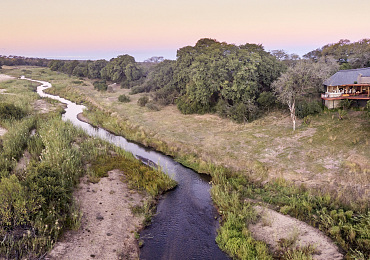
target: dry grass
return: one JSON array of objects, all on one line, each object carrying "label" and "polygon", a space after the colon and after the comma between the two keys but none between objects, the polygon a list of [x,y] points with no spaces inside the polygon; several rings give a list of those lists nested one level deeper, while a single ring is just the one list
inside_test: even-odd
[{"label": "dry grass", "polygon": [[[351,191],[352,199],[347,193],[347,199],[366,200],[370,194],[369,180],[370,162],[369,136],[370,132],[370,122],[362,112],[350,111],[344,120],[338,120],[337,112],[327,111],[319,116],[313,117],[309,126],[304,125],[298,122],[297,130],[293,133],[288,113],[277,111],[272,112],[268,115],[249,124],[237,124],[229,120],[220,118],[214,115],[182,115],[175,106],[168,106],[159,111],[151,111],[147,108],[138,106],[136,101],[144,94],[130,95],[131,102],[127,103],[118,102],[118,96],[124,94],[128,95],[129,90],[115,87],[113,93],[94,91],[90,80],[84,80],[84,84],[75,85],[71,82],[77,78],[69,78],[62,74],[52,73],[45,69],[33,69],[32,78],[41,77],[45,80],[49,80],[57,89],[70,85],[69,91],[75,91],[86,96],[87,100],[109,112],[113,116],[128,120],[131,125],[138,126],[150,137],[164,141],[170,147],[174,147],[189,154],[195,154],[204,161],[246,172],[254,179],[265,180],[281,177],[299,184],[303,183],[310,187],[326,190]],[[13,75],[20,73],[13,70]],[[41,73],[43,70],[49,73]]]}]

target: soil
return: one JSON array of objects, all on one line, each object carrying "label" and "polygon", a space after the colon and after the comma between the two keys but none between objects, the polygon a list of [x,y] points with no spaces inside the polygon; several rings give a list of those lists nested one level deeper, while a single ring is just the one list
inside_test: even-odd
[{"label": "soil", "polygon": [[259,217],[259,221],[255,224],[249,225],[249,230],[251,231],[254,238],[266,242],[272,251],[275,251],[279,249],[279,245],[278,241],[282,239],[291,239],[295,241],[293,245],[294,248],[307,246],[311,245],[316,249],[312,259],[322,260],[331,259],[343,259],[343,255],[339,251],[338,247],[326,236],[322,232],[303,222],[286,215],[277,212],[271,209],[259,206],[254,207]]},{"label": "soil", "polygon": [[4,81],[14,79],[14,77],[3,74],[0,74],[0,81]]},{"label": "soil", "polygon": [[1,136],[7,133],[7,130],[4,128],[0,127],[0,136]]},{"label": "soil", "polygon": [[94,184],[87,181],[87,177],[83,178],[77,190],[74,195],[80,206],[80,210],[82,214],[81,225],[79,229],[74,231],[67,231],[62,238],[49,253],[46,259],[139,259],[139,252],[135,235],[135,231],[141,229],[142,217],[134,216],[131,211],[131,207],[142,203],[144,197],[135,191],[129,189],[123,181],[125,177],[122,171],[117,170],[108,171],[109,177],[102,178],[98,183]]}]

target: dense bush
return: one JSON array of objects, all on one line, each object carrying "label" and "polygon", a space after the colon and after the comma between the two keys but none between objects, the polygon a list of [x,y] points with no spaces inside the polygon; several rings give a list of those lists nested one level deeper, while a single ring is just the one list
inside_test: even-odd
[{"label": "dense bush", "polygon": [[217,113],[222,117],[227,118],[229,118],[239,123],[243,123],[251,121],[257,118],[258,114],[258,109],[252,101],[247,102],[245,103],[241,102],[234,105],[230,105],[224,100],[220,100],[217,105],[216,108]]},{"label": "dense bush", "polygon": [[308,101],[301,101],[297,102],[296,107],[296,116],[299,118],[303,118],[309,115],[320,113],[322,110],[322,106],[320,102],[318,101],[306,102]]},{"label": "dense bush", "polygon": [[25,116],[25,112],[22,109],[18,107],[13,104],[1,103],[0,106],[0,119],[20,119]]},{"label": "dense bush", "polygon": [[149,98],[147,96],[143,96],[139,98],[137,102],[139,106],[143,107],[149,102]]},{"label": "dense bush", "polygon": [[274,106],[276,102],[276,98],[274,94],[271,92],[262,92],[258,98],[257,100],[256,100],[260,107],[264,109],[264,110],[268,110]]},{"label": "dense bush", "polygon": [[120,95],[118,98],[118,101],[121,102],[126,103],[130,102],[130,97],[127,96],[123,94],[124,95]]},{"label": "dense bush", "polygon": [[106,91],[108,87],[105,80],[99,80],[101,81],[96,81],[93,83],[94,89],[98,90],[99,91]]},{"label": "dense bush", "polygon": [[367,113],[367,114],[370,118],[370,99],[367,103],[366,107]]}]

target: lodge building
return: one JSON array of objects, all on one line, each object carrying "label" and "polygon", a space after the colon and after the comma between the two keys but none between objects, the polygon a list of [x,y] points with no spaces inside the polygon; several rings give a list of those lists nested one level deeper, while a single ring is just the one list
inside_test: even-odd
[{"label": "lodge building", "polygon": [[334,108],[338,107],[341,100],[346,99],[352,100],[357,103],[358,106],[365,106],[367,101],[370,100],[370,66],[369,68],[365,68],[346,70],[341,70],[336,73],[328,79],[324,81],[325,93],[321,95],[321,97],[325,105],[329,108]]}]

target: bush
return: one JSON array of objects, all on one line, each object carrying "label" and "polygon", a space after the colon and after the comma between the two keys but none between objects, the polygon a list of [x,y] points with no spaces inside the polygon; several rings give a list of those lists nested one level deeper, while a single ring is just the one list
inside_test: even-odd
[{"label": "bush", "polygon": [[236,104],[232,106],[228,104],[228,102],[224,100],[220,100],[217,104],[216,106],[216,110],[218,114],[222,117],[226,118],[230,118],[235,121],[239,123],[244,123],[250,121],[252,121],[258,117],[258,110],[257,108],[251,100],[246,103],[241,102]]},{"label": "bush", "polygon": [[94,89],[98,90],[99,91],[106,91],[108,87],[105,80],[100,80],[102,81],[96,81],[93,83]]},{"label": "bush", "polygon": [[340,101],[339,106],[341,108],[344,110],[346,110],[350,108],[353,102],[351,101],[353,100],[344,99]]},{"label": "bush", "polygon": [[160,109],[155,103],[151,101],[152,102],[148,102],[145,106],[149,109],[155,111],[159,111]]},{"label": "bush", "polygon": [[13,104],[0,103],[0,119],[20,119],[25,116],[25,114],[23,110],[21,108],[17,107]]},{"label": "bush", "polygon": [[143,107],[149,102],[149,98],[147,96],[143,96],[139,98],[137,102],[139,106]]},{"label": "bush", "polygon": [[366,108],[368,117],[370,117],[370,99],[367,103]]},{"label": "bush", "polygon": [[261,107],[266,110],[273,107],[275,105],[276,99],[276,98],[272,92],[262,92],[257,100],[257,102],[259,105]]},{"label": "bush", "polygon": [[322,110],[322,106],[320,102],[318,101],[306,102],[308,101],[298,101],[296,105],[296,116],[299,118],[304,118],[308,116],[313,114],[320,113]]},{"label": "bush", "polygon": [[124,95],[120,95],[118,98],[118,101],[121,102],[126,103],[130,102],[130,98],[127,96],[123,94]]}]

